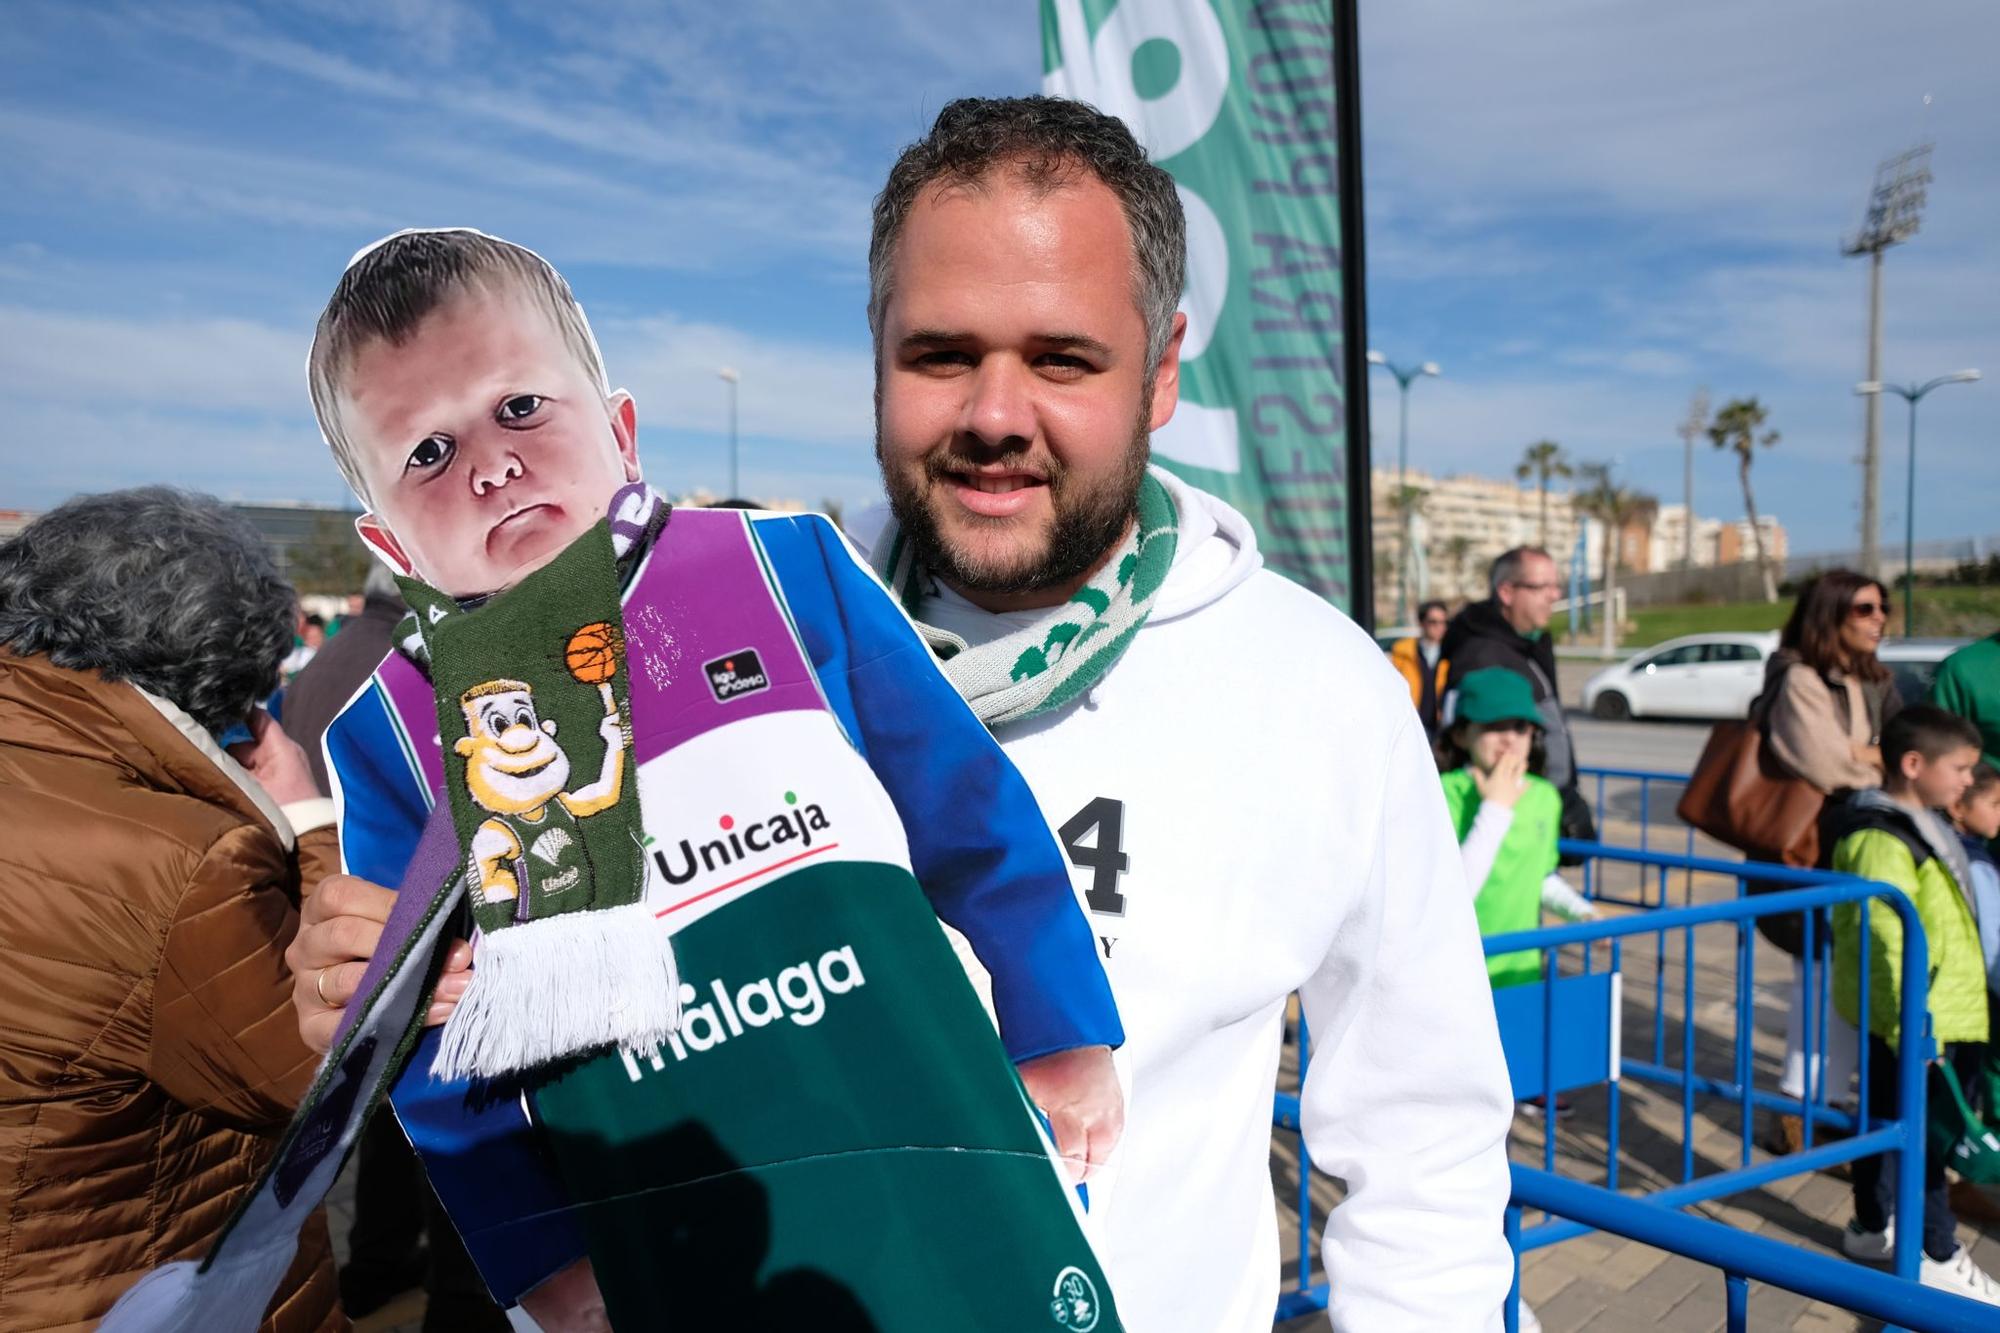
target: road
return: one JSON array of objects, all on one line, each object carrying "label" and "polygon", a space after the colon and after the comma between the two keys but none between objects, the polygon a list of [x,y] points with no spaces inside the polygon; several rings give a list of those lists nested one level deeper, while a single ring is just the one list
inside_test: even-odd
[{"label": "road", "polygon": [[1707,722],[1668,720],[1609,722],[1593,719],[1579,710],[1582,683],[1604,664],[1595,662],[1564,660],[1559,663],[1558,688],[1567,706],[1578,762],[1582,766],[1666,771],[1683,774],[1691,772],[1707,739],[1711,724]]},{"label": "road", "polygon": [[1709,722],[1656,721],[1603,722],[1574,712],[1570,714],[1570,726],[1579,766],[1586,767],[1620,768],[1663,771],[1684,774],[1691,772],[1709,735]]}]

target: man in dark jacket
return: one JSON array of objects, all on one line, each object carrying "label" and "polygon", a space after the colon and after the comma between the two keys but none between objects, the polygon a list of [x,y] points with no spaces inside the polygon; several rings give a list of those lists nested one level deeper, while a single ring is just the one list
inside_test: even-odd
[{"label": "man in dark jacket", "polygon": [[1441,651],[1449,665],[1441,714],[1445,728],[1452,723],[1458,686],[1469,673],[1494,666],[1512,670],[1529,680],[1541,718],[1546,756],[1545,777],[1563,794],[1564,810],[1561,831],[1564,837],[1594,839],[1595,829],[1591,811],[1580,795],[1573,744],[1557,689],[1553,641],[1546,630],[1562,587],[1556,564],[1547,551],[1537,547],[1517,547],[1500,554],[1490,569],[1490,598],[1464,607],[1448,627]]},{"label": "man in dark jacket", "polygon": [[338,633],[330,637],[285,689],[282,710],[283,731],[306,750],[315,781],[323,795],[332,795],[321,743],[327,727],[390,651],[392,630],[408,611],[393,576],[386,567],[374,562],[364,584],[364,603],[360,614],[343,619]]}]

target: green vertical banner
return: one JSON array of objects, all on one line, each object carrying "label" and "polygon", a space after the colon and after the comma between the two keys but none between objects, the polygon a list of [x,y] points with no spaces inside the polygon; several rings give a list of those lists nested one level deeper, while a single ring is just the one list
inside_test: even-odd
[{"label": "green vertical banner", "polygon": [[[1251,520],[1269,566],[1361,617],[1367,616],[1365,384],[1359,374],[1360,310],[1358,196],[1358,120],[1351,105],[1352,51],[1336,49],[1336,13],[1348,9],[1338,37],[1352,41],[1350,0],[1040,0],[1045,92],[1085,101],[1124,120],[1155,162],[1175,176],[1188,221],[1189,271],[1181,308],[1187,317],[1178,411],[1152,438],[1155,460],[1235,506]],[[1359,498],[1350,493],[1349,475],[1360,477]]]}]

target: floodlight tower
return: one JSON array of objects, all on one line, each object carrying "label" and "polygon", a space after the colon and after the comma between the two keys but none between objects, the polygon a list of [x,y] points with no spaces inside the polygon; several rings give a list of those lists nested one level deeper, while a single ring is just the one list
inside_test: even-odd
[{"label": "floodlight tower", "polygon": [[[1929,164],[1932,145],[1924,144],[1884,161],[1878,167],[1867,213],[1861,232],[1843,243],[1844,255],[1870,255],[1870,302],[1867,382],[1880,382],[1881,335],[1881,282],[1883,251],[1917,234],[1931,174]],[[1878,576],[1880,393],[1867,397],[1864,440],[1860,567],[1870,577]]]}]

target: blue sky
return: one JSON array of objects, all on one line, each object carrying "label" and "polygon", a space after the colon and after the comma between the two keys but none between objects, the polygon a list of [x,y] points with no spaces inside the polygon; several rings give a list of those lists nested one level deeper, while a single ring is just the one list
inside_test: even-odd
[{"label": "blue sky", "polygon": [[[1030,0],[739,0],[732,4],[473,5],[441,0],[307,0],[286,6],[13,3],[0,53],[0,144],[11,186],[0,198],[0,385],[8,393],[0,506],[43,507],[75,491],[166,479],[241,498],[344,499],[306,410],[302,369],[313,317],[351,252],[396,226],[472,224],[536,247],[567,273],[590,311],[615,379],[637,395],[648,475],[671,486],[724,484],[724,364],[740,367],[745,490],[860,505],[874,496],[864,295],[867,206],[891,158],[951,96],[1032,91],[1040,78],[1036,9]],[[1999,8],[1969,0],[1892,7],[1832,0],[1660,3],[1368,0],[1362,11],[1373,341],[1394,357],[1440,360],[1447,378],[1417,387],[1412,462],[1439,470],[1499,472],[1544,435],[1678,499],[1681,447],[1672,432],[1692,387],[1763,397],[1785,439],[1756,465],[1760,502],[1793,529],[1795,550],[1853,544],[1866,275],[1836,244],[1858,224],[1875,160],[1924,135],[1937,140],[1936,182],[1922,235],[1889,257],[1887,374],[1903,380],[1976,365],[2000,378]],[[2000,382],[1940,391],[1923,407],[1920,531],[1936,537],[2000,532]],[[1741,508],[1732,468],[1707,449],[1698,461],[1697,507],[1725,515]],[[1901,530],[1902,404],[1885,410],[1885,521]],[[1393,452],[1394,395],[1377,376],[1378,456]]]}]

